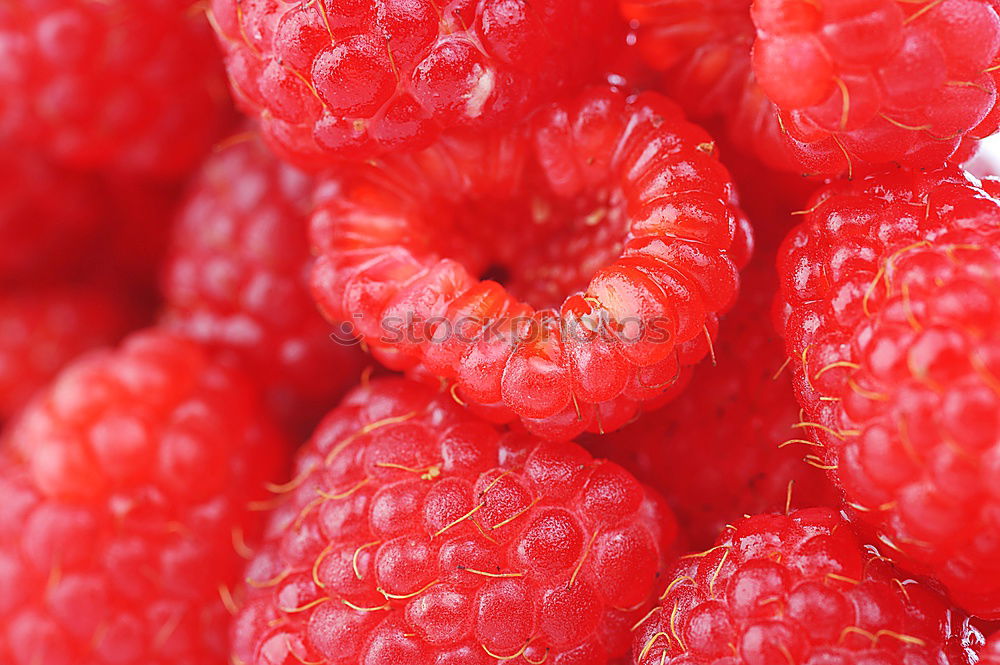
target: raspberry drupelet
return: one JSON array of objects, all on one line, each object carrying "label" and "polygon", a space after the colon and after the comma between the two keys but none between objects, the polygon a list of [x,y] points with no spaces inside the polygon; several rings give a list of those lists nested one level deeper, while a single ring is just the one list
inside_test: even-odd
[{"label": "raspberry drupelet", "polygon": [[898,164],[918,168],[937,168],[958,151],[963,141],[976,141],[996,131],[1000,116],[997,100],[997,81],[1000,76],[1000,20],[996,0],[820,0],[812,3],[799,0],[755,0],[752,11],[758,37],[753,48],[753,67],[760,86],[779,111],[785,146],[802,169],[813,174],[858,174],[874,165]]},{"label": "raspberry drupelet", "polygon": [[202,342],[222,359],[242,369],[262,386],[274,413],[297,437],[306,438],[317,421],[357,379],[364,357],[357,347],[333,338],[331,325],[318,313],[309,290],[310,257],[307,230],[313,183],[310,177],[278,161],[255,139],[245,135],[212,156],[202,168],[177,219],[164,272],[163,291],[167,302],[163,324]]},{"label": "raspberry drupelet", "polygon": [[302,662],[341,665],[388,663],[395,665],[481,665],[538,663],[602,665],[629,650],[629,627],[651,607],[655,587],[677,529],[664,502],[616,464],[594,459],[575,443],[544,442],[520,434],[503,434],[460,407],[448,395],[409,380],[380,379],[353,391],[323,422],[298,456],[296,476],[283,489],[262,546],[247,568],[247,585],[237,597],[242,606],[233,624],[233,662],[249,665]]},{"label": "raspberry drupelet", "polygon": [[232,112],[226,89],[225,75],[208,21],[191,0],[111,0],[84,3],[77,0],[9,0],[0,7],[0,51],[4,65],[0,73],[4,97],[0,102],[0,138],[29,142],[62,164],[83,168],[105,168],[160,177],[177,177],[194,166],[228,123]]},{"label": "raspberry drupelet", "polygon": [[802,463],[803,451],[787,442],[802,437],[792,427],[801,420],[789,372],[782,370],[786,353],[780,336],[769,319],[777,282],[773,266],[780,228],[776,220],[761,220],[758,229],[772,227],[770,237],[757,235],[766,245],[757,244],[750,264],[741,274],[741,295],[734,308],[720,319],[720,334],[713,346],[713,363],[702,362],[694,369],[692,380],[675,400],[620,430],[604,435],[586,435],[580,442],[594,454],[619,463],[662,494],[674,510],[688,546],[707,549],[724,526],[743,515],[779,511],[788,505],[801,506],[838,505],[839,498],[822,471]]},{"label": "raspberry drupelet", "polygon": [[116,295],[109,289],[88,285],[67,285],[45,286],[33,285],[22,289],[5,290],[0,297],[0,423],[7,421],[38,390],[47,385],[62,367],[86,350],[114,343],[130,329],[141,322],[142,315],[129,300]]},{"label": "raspberry drupelet", "polygon": [[669,582],[659,605],[637,629],[632,652],[636,665],[891,665],[972,665],[977,662],[976,649],[982,645],[982,635],[972,626],[968,617],[925,584],[908,578],[858,541],[847,522],[830,508],[812,508],[785,514],[760,514],[740,520],[724,530],[711,549],[683,557],[668,576]]},{"label": "raspberry drupelet", "polygon": [[89,353],[64,370],[51,386],[37,396],[5,435],[5,457],[0,469],[0,602],[0,661],[14,665],[131,665],[223,662],[226,658],[229,591],[244,565],[241,559],[261,529],[261,513],[248,510],[248,501],[262,498],[264,482],[281,477],[288,446],[265,417],[249,380],[215,364],[196,343],[155,330],[133,334],[118,349]]},{"label": "raspberry drupelet", "polygon": [[988,618],[1000,618],[1000,366],[1000,202],[956,168],[927,173],[899,171],[828,186],[816,194],[803,223],[788,236],[778,258],[782,285],[778,306],[798,398],[804,409],[802,429],[815,442],[808,455],[813,464],[829,470],[856,519],[872,528],[887,550],[906,570],[935,576],[966,611]]},{"label": "raspberry drupelet", "polygon": [[688,368],[707,354],[720,312],[731,306],[737,291],[737,268],[749,255],[749,226],[736,204],[730,176],[714,155],[714,143],[704,131],[686,122],[675,104],[651,92],[631,99],[609,88],[594,88],[538,112],[530,123],[494,135],[451,134],[426,151],[333,171],[319,187],[311,232],[317,259],[313,282],[314,295],[329,319],[353,321],[371,350],[387,366],[451,383],[455,399],[500,422],[519,418],[533,433],[550,438],[571,438],[583,430],[610,431],[627,422],[641,407],[665,399],[682,384]]},{"label": "raspberry drupelet", "polygon": [[603,43],[616,34],[614,0],[295,0],[285,2],[211,0],[215,24],[227,56],[227,65],[234,93],[244,109],[261,120],[264,134],[280,155],[303,166],[318,166],[342,157],[365,158],[396,150],[426,147],[444,129],[459,126],[483,127],[512,121],[599,73],[599,55],[607,51]]}]

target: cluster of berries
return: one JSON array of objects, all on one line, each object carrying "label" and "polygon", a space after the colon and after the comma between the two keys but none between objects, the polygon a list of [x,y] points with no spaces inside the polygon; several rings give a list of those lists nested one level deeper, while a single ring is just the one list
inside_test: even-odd
[{"label": "cluster of berries", "polygon": [[1000,128],[1000,0],[210,0],[5,0],[0,14],[0,665],[560,665],[1000,665],[1000,502],[1000,179],[992,179],[986,139]]}]

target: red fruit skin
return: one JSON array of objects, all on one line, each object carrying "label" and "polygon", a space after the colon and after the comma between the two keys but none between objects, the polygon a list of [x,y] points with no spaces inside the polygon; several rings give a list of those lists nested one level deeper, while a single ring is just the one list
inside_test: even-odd
[{"label": "red fruit skin", "polygon": [[212,0],[213,21],[225,51],[233,93],[246,113],[261,119],[264,136],[282,157],[307,168],[323,167],[340,158],[366,158],[395,151],[427,147],[445,129],[456,127],[484,127],[511,122],[598,74],[610,40],[624,30],[616,24],[613,0],[413,0],[294,1],[283,3]]},{"label": "red fruit skin", "polygon": [[[624,429],[603,436],[585,435],[580,442],[594,454],[620,463],[646,483],[661,492],[676,513],[688,546],[698,549],[708,548],[723,528],[744,515],[786,510],[786,506],[838,505],[839,497],[822,471],[804,464],[802,447],[787,444],[803,436],[794,426],[802,420],[792,387],[791,372],[784,371],[785,355],[782,339],[770,321],[770,311],[778,283],[773,267],[779,229],[775,218],[763,218],[758,228],[765,229],[764,246],[758,245],[749,266],[741,274],[741,297],[720,322],[720,333],[713,345],[712,361],[695,366],[692,379],[681,395],[656,411],[643,415]],[[754,207],[764,209],[763,200]]]},{"label": "red fruit skin", "polygon": [[965,142],[974,141],[995,133],[1000,115],[997,105],[997,65],[1000,60],[1000,18],[995,0],[946,0],[931,3],[882,0],[827,1],[804,3],[794,0],[755,0],[752,12],[758,35],[753,48],[753,67],[760,86],[779,111],[786,148],[803,170],[813,173],[857,175],[874,166],[897,164],[917,168],[936,168],[954,155]]},{"label": "red fruit skin", "polygon": [[62,285],[49,287],[34,287],[4,292],[0,299],[0,421],[6,421],[24,405],[36,391],[46,386],[62,367],[84,351],[113,343],[141,321],[141,313],[134,304],[106,289],[88,285]]},{"label": "red fruit skin", "polygon": [[86,254],[91,252],[106,222],[106,206],[100,195],[100,185],[97,178],[59,168],[32,151],[11,145],[0,144],[0,283],[6,284],[44,279],[61,279],[79,270]]},{"label": "red fruit skin", "polygon": [[261,517],[246,506],[261,495],[263,482],[281,475],[286,445],[265,417],[249,380],[216,364],[195,343],[152,329],[129,337],[118,350],[89,353],[64,370],[51,386],[41,393],[5,433],[6,456],[0,468],[0,574],[5,592],[0,595],[0,662],[16,665],[73,665],[223,662],[226,656],[229,591],[241,571],[240,555],[257,538]]},{"label": "red fruit skin", "polygon": [[642,408],[654,406],[682,386],[687,370],[707,353],[718,315],[732,304],[737,290],[737,266],[746,262],[751,244],[749,227],[735,200],[730,176],[714,156],[714,143],[704,131],[685,122],[677,106],[655,93],[629,98],[609,88],[595,88],[538,112],[531,123],[496,134],[451,134],[423,152],[335,170],[320,185],[310,233],[317,259],[313,277],[313,294],[329,319],[353,321],[370,349],[388,367],[451,384],[457,398],[493,420],[519,420],[530,431],[546,438],[569,439],[584,431],[612,431]]},{"label": "red fruit skin", "polygon": [[271,517],[265,543],[247,568],[240,610],[232,625],[234,660],[251,665],[305,661],[334,665],[444,663],[487,665],[498,660],[523,665],[546,658],[552,662],[603,665],[629,649],[629,627],[649,609],[653,589],[676,535],[676,524],[661,499],[614,463],[594,459],[576,444],[544,442],[524,435],[503,434],[460,407],[447,395],[405,379],[381,379],[356,389],[325,419],[298,457],[295,478],[280,490],[285,495]]},{"label": "red fruit skin", "polygon": [[855,538],[848,523],[831,508],[810,508],[786,514],[761,514],[745,518],[724,530],[711,550],[683,557],[667,577],[670,581],[658,607],[636,630],[632,653],[637,665],[692,665],[762,663],[854,664],[895,663],[969,665],[977,662],[975,651],[984,641],[969,619],[926,584],[907,578]]},{"label": "red fruit skin", "polygon": [[11,0],[0,7],[0,49],[4,63],[0,78],[5,94],[0,106],[0,139],[29,143],[63,165],[87,169],[110,169],[126,173],[172,178],[182,175],[197,163],[230,121],[231,105],[226,95],[224,71],[207,21],[190,0],[114,0],[84,4],[74,0]]},{"label": "red fruit skin", "polygon": [[338,340],[332,335],[333,329],[317,311],[308,288],[311,260],[307,236],[307,221],[313,186],[313,179],[274,158],[256,139],[248,138],[217,151],[204,165],[178,215],[164,269],[163,290],[166,301],[163,324],[201,342],[223,361],[242,369],[261,385],[273,413],[296,438],[305,438],[323,414],[358,379],[364,357],[350,339]]},{"label": "red fruit skin", "polygon": [[985,644],[979,653],[981,665],[1000,665],[1000,633],[995,633],[987,639]]},{"label": "red fruit skin", "polygon": [[823,447],[809,451],[813,462],[828,467],[856,519],[869,527],[902,567],[940,579],[959,606],[984,618],[1000,618],[1000,527],[997,521],[1000,444],[1000,383],[1000,202],[957,168],[927,173],[899,171],[828,186],[817,193],[802,224],[788,236],[780,253],[781,294],[776,304],[799,400],[804,408],[805,433]]}]

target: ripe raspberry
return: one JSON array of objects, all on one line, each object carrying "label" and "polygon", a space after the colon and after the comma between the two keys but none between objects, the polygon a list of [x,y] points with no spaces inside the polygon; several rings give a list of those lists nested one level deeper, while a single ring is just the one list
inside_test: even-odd
[{"label": "ripe raspberry", "polygon": [[850,525],[829,508],[798,510],[789,515],[763,514],[743,519],[723,532],[712,549],[682,558],[668,578],[672,579],[658,606],[637,632],[632,651],[638,665],[765,664],[864,665],[971,665],[977,662],[974,649],[982,644],[982,636],[959,610],[952,608],[927,585],[906,579],[875,553],[862,547],[850,530]]},{"label": "ripe raspberry", "polygon": [[37,280],[41,278],[62,278],[80,267],[90,250],[94,237],[104,226],[107,209],[99,195],[99,184],[96,178],[67,171],[54,166],[30,151],[10,145],[0,144],[0,283]]},{"label": "ripe raspberry", "polygon": [[719,336],[714,345],[714,365],[704,362],[695,368],[693,379],[683,393],[672,402],[623,429],[605,436],[587,436],[581,442],[593,453],[616,461],[663,494],[674,510],[689,545],[698,548],[709,547],[724,526],[745,514],[783,510],[790,501],[799,506],[836,505],[839,499],[822,472],[802,463],[802,452],[796,447],[778,447],[790,439],[801,437],[791,427],[801,420],[788,372],[781,371],[785,356],[781,339],[770,323],[769,313],[776,287],[773,265],[774,240],[770,246],[758,247],[750,265],[741,275],[741,296],[734,308],[721,319]]},{"label": "ripe raspberry", "polygon": [[320,187],[311,232],[318,257],[313,282],[315,296],[330,320],[354,320],[373,353],[388,366],[451,382],[456,398],[503,422],[519,417],[534,434],[569,439],[584,430],[610,431],[627,422],[643,402],[654,404],[677,386],[684,369],[706,355],[718,313],[731,305],[737,289],[736,266],[748,256],[749,228],[735,202],[730,176],[714,156],[714,143],[704,131],[684,121],[678,108],[663,97],[648,93],[632,99],[604,87],[540,111],[528,125],[491,135],[452,134],[424,152],[335,170]]},{"label": "ripe raspberry", "polygon": [[650,607],[651,592],[677,529],[662,501],[613,463],[593,459],[575,444],[542,442],[522,435],[504,434],[455,405],[449,396],[404,379],[383,379],[354,391],[324,421],[297,459],[298,476],[284,488],[290,493],[272,517],[266,541],[248,567],[244,603],[233,625],[234,662],[255,665],[279,663],[488,665],[500,659],[516,665],[541,662],[602,665],[629,648],[629,626]]},{"label": "ripe raspberry", "polygon": [[86,168],[111,168],[126,172],[170,177],[182,174],[197,162],[229,120],[230,110],[223,69],[207,22],[190,0],[107,0],[83,3],[76,0],[9,0],[0,7],[0,86],[5,92],[0,104],[0,136],[30,142],[63,164]]},{"label": "ripe raspberry", "polygon": [[331,338],[331,327],[316,310],[308,286],[311,261],[307,237],[307,220],[313,184],[310,178],[274,159],[257,141],[250,139],[230,146],[208,159],[179,216],[165,270],[163,290],[167,301],[165,324],[206,344],[226,361],[241,367],[262,385],[274,412],[297,434],[307,436],[319,418],[356,381],[364,357],[357,349]]},{"label": "ripe raspberry", "polygon": [[107,290],[83,285],[39,287],[5,291],[0,297],[0,422],[5,421],[27,402],[34,392],[47,384],[65,364],[88,349],[113,343],[138,323],[140,318],[130,303]]},{"label": "ripe raspberry", "polygon": [[798,0],[755,0],[752,13],[758,36],[753,49],[753,66],[761,88],[779,108],[786,146],[806,171],[824,173],[851,173],[863,165],[897,163],[920,168],[939,166],[956,152],[964,139],[980,139],[996,131],[1000,116],[996,98],[1000,59],[1000,19],[997,0],[819,0],[811,3]]},{"label": "ripe raspberry", "polygon": [[224,601],[241,565],[234,546],[245,548],[259,530],[259,514],[246,511],[247,502],[258,495],[262,482],[281,472],[280,455],[285,447],[262,414],[247,380],[209,362],[207,355],[195,344],[162,332],[150,331],[131,336],[119,350],[92,353],[74,363],[28,407],[16,425],[6,432],[6,449],[16,457],[0,469],[0,606],[0,662],[13,665],[122,665],[223,662],[228,646],[224,636],[229,617]]},{"label": "ripe raspberry", "polygon": [[931,173],[896,172],[829,186],[818,193],[805,222],[788,237],[780,255],[782,321],[798,397],[805,410],[804,427],[821,447],[809,456],[816,465],[829,468],[858,520],[868,524],[907,569],[936,576],[967,611],[987,617],[1000,617],[1000,337],[1000,204],[959,171],[950,169]]},{"label": "ripe raspberry", "polygon": [[215,22],[225,50],[234,93],[245,110],[261,119],[265,136],[280,155],[308,167],[340,157],[367,157],[402,148],[424,148],[444,129],[459,126],[485,126],[515,119],[597,72],[597,56],[605,50],[601,43],[617,30],[609,28],[614,17],[614,0],[321,0],[290,0],[281,4],[259,0],[211,0]]}]

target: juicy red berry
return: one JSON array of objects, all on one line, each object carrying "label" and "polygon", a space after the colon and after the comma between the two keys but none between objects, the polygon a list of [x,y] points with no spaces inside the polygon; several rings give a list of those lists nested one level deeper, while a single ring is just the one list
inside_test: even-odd
[{"label": "juicy red berry", "polygon": [[1000,617],[1000,381],[1000,204],[957,169],[921,174],[902,171],[832,185],[818,192],[804,223],[787,238],[779,259],[782,287],[780,305],[786,343],[808,434],[823,447],[810,449],[811,460],[829,468],[857,519],[875,528],[879,538],[908,570],[935,575],[966,610],[987,617]]},{"label": "juicy red berry", "polygon": [[816,508],[784,514],[761,514],[738,521],[722,533],[713,548],[681,559],[672,572],[660,606],[637,630],[632,653],[638,665],[806,664],[811,665],[971,665],[977,662],[974,649],[982,644],[982,636],[959,610],[952,608],[927,585],[908,579],[857,540],[847,523],[832,509]]},{"label": "juicy red berry", "polygon": [[167,302],[165,324],[206,344],[224,359],[242,368],[262,385],[274,411],[294,432],[307,435],[318,419],[358,377],[363,356],[347,339],[338,341],[312,301],[308,285],[311,261],[307,237],[307,220],[313,183],[309,177],[280,163],[253,139],[231,145],[207,160],[178,218],[165,271],[163,288]]},{"label": "juicy red berry", "polygon": [[0,136],[33,143],[60,162],[77,167],[108,167],[127,172],[164,176],[179,175],[194,165],[213,142],[231,114],[225,90],[225,78],[208,23],[190,0],[110,0],[83,3],[76,0],[7,0],[0,8],[0,52],[4,66],[0,71],[0,86],[5,91],[0,107]]},{"label": "juicy red berry", "polygon": [[35,280],[42,278],[62,278],[80,267],[94,242],[94,236],[103,228],[106,221],[106,207],[100,197],[97,179],[58,168],[30,151],[17,147],[0,144],[0,282]]},{"label": "juicy red berry", "polygon": [[523,435],[503,434],[456,405],[448,395],[402,379],[383,379],[353,392],[328,416],[299,455],[296,478],[284,488],[288,494],[272,517],[266,541],[249,565],[243,605],[233,624],[234,661],[254,665],[320,662],[339,665],[386,664],[490,665],[500,660],[518,665],[535,662],[604,664],[628,649],[631,625],[649,608],[653,589],[677,529],[663,502],[615,464],[594,459],[574,443],[547,443]]},{"label": "juicy red berry", "polygon": [[731,305],[737,289],[736,265],[746,260],[749,228],[736,205],[730,176],[714,155],[714,143],[704,131],[684,121],[679,108],[661,96],[646,93],[632,100],[603,87],[541,110],[530,124],[491,135],[452,134],[428,150],[334,171],[320,187],[312,227],[313,244],[319,255],[314,273],[313,292],[330,320],[352,320],[374,354],[388,366],[450,382],[457,398],[504,422],[519,417],[530,430],[545,437],[571,437],[584,430],[609,431],[626,422],[644,402],[651,403],[674,386],[683,369],[704,357],[716,328],[716,314]]},{"label": "juicy red berry", "polygon": [[786,357],[781,338],[771,324],[769,314],[776,286],[773,266],[776,240],[756,249],[752,262],[741,275],[741,297],[720,322],[720,334],[713,346],[714,365],[704,361],[694,369],[692,381],[674,401],[621,430],[604,436],[587,436],[582,442],[590,451],[622,464],[639,478],[661,492],[673,508],[689,545],[698,548],[709,547],[725,525],[747,513],[780,511],[790,504],[797,506],[835,505],[839,500],[823,473],[802,463],[802,450],[786,443],[802,435],[792,428],[800,419],[789,372],[781,370]]},{"label": "juicy red berry", "polygon": [[1000,17],[996,0],[817,0],[755,0],[752,10],[758,36],[753,48],[753,66],[762,89],[779,108],[786,145],[804,170],[831,174],[856,172],[861,166],[894,163],[915,167],[937,167],[956,152],[963,140],[982,138],[996,130],[1000,115],[997,99],[1000,53]]},{"label": "juicy red berry", "polygon": [[139,321],[139,316],[130,303],[113,295],[110,291],[89,286],[68,286],[34,287],[4,292],[0,299],[0,422],[6,420],[25,404],[35,391],[45,386],[65,364],[88,349],[113,343]]},{"label": "juicy red berry", "polygon": [[148,331],[131,336],[118,350],[91,353],[64,370],[54,384],[32,402],[16,425],[5,433],[7,450],[14,457],[0,471],[0,612],[0,662],[16,665],[136,665],[154,663],[208,663],[225,661],[228,587],[238,578],[241,565],[239,555],[259,530],[259,514],[247,510],[247,501],[259,496],[263,481],[281,473],[280,458],[287,445],[275,435],[246,379],[210,362],[207,354],[195,344],[162,332]]},{"label": "juicy red berry", "polygon": [[422,148],[444,129],[459,126],[484,126],[517,118],[594,73],[614,16],[614,0],[292,0],[288,2],[212,0],[215,23],[225,49],[233,90],[245,110],[261,119],[265,135],[280,154],[302,165],[322,164],[338,157],[368,157],[401,148]]}]

